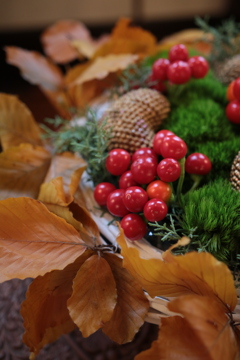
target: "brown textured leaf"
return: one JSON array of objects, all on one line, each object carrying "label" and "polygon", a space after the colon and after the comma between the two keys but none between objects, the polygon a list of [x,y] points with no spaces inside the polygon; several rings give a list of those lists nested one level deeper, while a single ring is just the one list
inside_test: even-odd
[{"label": "brown textured leaf", "polygon": [[45,179],[45,183],[42,184],[38,198],[41,202],[64,206],[68,205],[73,201],[73,197],[79,185],[80,177],[81,179],[82,174],[86,168],[86,162],[80,157],[71,153],[67,152],[60,155],[55,155],[52,160],[51,165],[49,169]]},{"label": "brown textured leaf", "polygon": [[4,151],[10,147],[19,145],[22,143],[30,143],[34,145],[41,145],[42,143],[40,136],[40,129],[33,117],[30,111],[16,96],[2,93],[0,95],[0,133],[1,145]]},{"label": "brown textured leaf", "polygon": [[111,268],[117,287],[117,303],[112,316],[111,320],[104,325],[102,330],[109,338],[118,343],[121,344],[132,341],[135,335],[143,324],[149,307],[149,303],[145,296],[141,287],[137,281],[122,267],[122,259],[114,254],[105,254],[104,256]]},{"label": "brown textured leaf", "polygon": [[107,321],[109,321],[112,316],[116,303],[117,295],[116,284],[110,267],[105,259],[97,255],[94,255],[87,259],[78,272],[73,282],[73,291],[72,295],[68,301],[68,307],[71,317],[81,331],[83,336],[86,337],[90,335],[100,328],[102,328]]},{"label": "brown textured leaf", "polygon": [[107,77],[110,73],[114,73],[120,70],[124,69],[129,65],[133,63],[138,59],[138,55],[128,54],[110,55],[112,54],[102,57],[100,56],[93,61],[89,66],[74,82],[75,85],[79,85],[90,81],[95,79],[100,80]]},{"label": "brown textured leaf", "polygon": [[7,61],[9,64],[17,66],[20,70],[23,77],[25,79],[31,83],[39,86],[44,89],[48,91],[56,91],[63,87],[63,76],[61,70],[50,61],[40,54],[34,51],[28,51],[20,48],[14,47],[4,47],[7,54]]},{"label": "brown textured leaf", "polygon": [[39,192],[40,186],[44,179],[50,164],[50,154],[43,148],[38,146],[34,146],[30,144],[23,144],[8,149],[0,154],[0,199],[4,199],[11,197],[29,196],[33,198],[36,198]]},{"label": "brown textured leaf", "polygon": [[79,57],[79,54],[74,48],[71,44],[71,41],[79,39],[91,44],[92,38],[89,31],[84,24],[78,21],[74,20],[63,20],[57,22],[51,26],[46,29],[41,36],[41,40],[45,53],[55,62],[62,64],[69,62]]},{"label": "brown textured leaf", "polygon": [[124,265],[143,287],[152,297],[157,296],[167,296],[171,297],[194,293],[200,295],[206,295],[212,297],[216,297],[229,306],[232,311],[235,308],[237,300],[236,290],[231,272],[225,264],[218,261],[210,253],[200,253],[194,252],[188,253],[182,256],[173,256],[168,250],[165,254],[163,262],[160,255],[157,258],[143,259],[140,254],[139,250],[132,245],[125,239],[122,230],[118,238],[118,242],[121,247],[121,253],[124,258]]},{"label": "brown textured leaf", "polygon": [[63,334],[71,331],[76,327],[69,315],[69,312],[67,308],[67,301],[72,293],[72,282],[79,268],[92,253],[92,251],[86,251],[72,263],[62,270],[56,270],[45,274],[36,278],[29,287],[26,295],[26,299],[22,304],[21,311],[24,321],[25,333],[23,337],[24,342],[35,355],[44,345],[54,341]]},{"label": "brown textured leaf", "polygon": [[64,220],[49,212],[43,204],[36,200],[28,198],[11,198],[0,201],[0,219],[1,223],[0,230],[0,255],[1,259],[0,270],[0,281],[16,278],[23,279],[27,277],[35,277],[46,273],[53,270],[61,270],[74,261],[85,251],[85,246],[78,233],[75,229]]}]

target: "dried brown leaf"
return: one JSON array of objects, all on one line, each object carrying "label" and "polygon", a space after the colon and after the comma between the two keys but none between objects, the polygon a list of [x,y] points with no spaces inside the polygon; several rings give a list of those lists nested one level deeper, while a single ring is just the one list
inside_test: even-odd
[{"label": "dried brown leaf", "polygon": [[116,304],[117,296],[116,284],[110,267],[105,259],[98,255],[94,255],[87,259],[78,272],[73,282],[73,291],[72,295],[68,301],[69,314],[81,331],[83,336],[86,337],[90,335],[100,328],[102,328],[107,321],[111,318]]},{"label": "dried brown leaf", "polygon": [[143,292],[142,288],[136,280],[129,274],[127,270],[122,267],[122,259],[114,254],[105,254],[104,256],[111,268],[117,287],[117,303],[112,316],[111,320],[104,325],[102,330],[109,338],[118,343],[121,344],[132,341],[135,335],[143,324],[149,307],[149,303]]},{"label": "dried brown leaf", "polygon": [[14,278],[23,279],[27,277],[36,277],[52,270],[61,270],[74,261],[85,251],[85,246],[77,231],[64,220],[51,213],[43,204],[36,200],[29,198],[11,198],[0,201],[0,219],[1,223],[0,230],[0,255],[1,259],[0,270],[0,282]]}]

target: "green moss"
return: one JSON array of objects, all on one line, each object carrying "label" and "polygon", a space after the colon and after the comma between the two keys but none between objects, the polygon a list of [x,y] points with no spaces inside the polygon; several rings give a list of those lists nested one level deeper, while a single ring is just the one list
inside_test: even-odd
[{"label": "green moss", "polygon": [[229,182],[219,179],[202,187],[184,196],[184,212],[182,216],[182,225],[186,232],[193,228],[197,228],[196,232],[197,238],[193,242],[199,251],[207,251],[211,253],[220,260],[226,261],[230,264],[231,260],[236,260],[240,242],[240,223],[239,219],[240,213],[240,193],[232,190]]}]

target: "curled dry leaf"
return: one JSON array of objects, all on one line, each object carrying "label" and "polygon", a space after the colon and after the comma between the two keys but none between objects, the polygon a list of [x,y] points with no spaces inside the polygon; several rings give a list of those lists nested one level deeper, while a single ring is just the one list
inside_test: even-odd
[{"label": "curled dry leaf", "polygon": [[182,256],[173,256],[169,250],[165,253],[162,260],[161,256],[151,259],[143,259],[140,254],[138,249],[133,246],[128,245],[128,241],[125,239],[122,229],[117,240],[121,248],[121,253],[124,258],[124,265],[139,282],[142,286],[152,297],[157,296],[168,296],[170,297],[191,294],[205,295],[219,299],[230,307],[232,311],[235,307],[237,302],[237,297],[233,279],[231,272],[225,264],[218,261],[210,253],[200,253],[194,252],[188,253]]},{"label": "curled dry leaf", "polygon": [[82,158],[77,155],[68,152],[56,155],[52,158],[51,165],[46,176],[45,181],[41,186],[40,191],[38,198],[41,202],[64,206],[68,205],[73,201],[73,197],[79,185],[82,174],[86,168],[87,164]]},{"label": "curled dry leaf", "polygon": [[56,269],[62,269],[79,257],[85,250],[85,245],[76,230],[64,220],[51,213],[43,204],[38,201],[28,198],[11,198],[0,201],[0,217],[1,221],[0,234],[0,255],[1,259],[0,272],[0,282],[14,278],[23,279],[27,277],[35,277]]},{"label": "curled dry leaf", "polygon": [[83,40],[84,39],[78,40],[73,40],[71,43],[71,44],[77,51],[80,57],[82,56],[87,58],[89,59],[93,57],[98,48],[108,41],[110,37],[109,35],[102,35],[101,37],[96,40],[91,40],[87,39]]},{"label": "curled dry leaf", "polygon": [[122,259],[114,254],[106,254],[104,256],[110,266],[113,273],[117,288],[117,302],[111,320],[104,325],[102,330],[109,338],[116,342],[121,344],[132,341],[135,335],[143,324],[149,307],[149,303],[139,284],[122,266]]},{"label": "curled dry leaf", "polygon": [[161,320],[161,325],[158,339],[153,342],[150,349],[141,353],[135,357],[135,360],[142,360],[153,359],[160,360],[164,359],[173,360],[177,359],[186,360],[217,360],[221,359],[232,360],[237,360],[239,353],[239,341],[235,335],[236,330],[233,330],[230,323],[230,319],[225,312],[223,306],[213,298],[203,296],[191,295],[183,296],[171,301],[168,306],[170,310],[180,314],[184,317],[176,316],[166,318]]},{"label": "curled dry leaf", "polygon": [[50,155],[47,150],[41,147],[28,144],[22,144],[18,146],[10,148],[0,154],[0,199],[5,199],[11,197],[29,196],[33,198],[37,197],[41,183],[43,182],[51,160]]},{"label": "curled dry leaf", "polygon": [[92,38],[89,31],[84,24],[78,21],[74,20],[63,20],[57,22],[51,26],[46,29],[41,36],[41,41],[46,55],[50,57],[53,61],[57,63],[64,64],[74,60],[79,57],[79,54],[70,43],[74,40],[81,40],[91,44],[92,42]]},{"label": "curled dry leaf", "polygon": [[40,131],[39,127],[36,123],[30,111],[16,96],[2,93],[0,95],[0,135],[1,145],[4,151],[10,147],[19,145],[22,143],[29,143],[35,145],[41,145],[42,143],[40,136]]},{"label": "curled dry leaf", "polygon": [[20,48],[14,47],[4,47],[7,54],[7,61],[9,64],[17,66],[20,70],[23,77],[25,79],[31,83],[37,85],[46,90],[53,91],[59,90],[63,85],[63,76],[61,70],[50,61],[40,54],[34,51],[28,51]]},{"label": "curled dry leaf", "polygon": [[21,313],[24,319],[25,332],[23,338],[24,343],[29,347],[30,351],[36,355],[43,346],[58,339],[58,337],[73,330],[76,326],[73,322],[69,314],[67,307],[67,301],[72,293],[72,282],[78,271],[81,266],[92,253],[92,250],[87,250],[71,264],[62,270],[56,270],[47,273],[43,276],[38,276],[29,287],[26,295],[26,299],[22,304],[21,309]]},{"label": "curled dry leaf", "polygon": [[95,59],[83,73],[75,80],[73,84],[78,85],[85,83],[95,79],[100,80],[107,77],[110,73],[114,73],[120,70],[124,69],[129,65],[133,63],[138,59],[138,55],[128,54],[122,54],[118,55],[109,55],[102,57],[101,56]]},{"label": "curled dry leaf", "polygon": [[81,331],[83,336],[86,337],[90,335],[100,328],[102,328],[106,322],[110,320],[116,305],[117,297],[116,283],[110,267],[107,261],[102,256],[94,255],[87,259],[78,272],[73,282],[73,291],[71,296],[68,301],[68,307],[70,315]]}]

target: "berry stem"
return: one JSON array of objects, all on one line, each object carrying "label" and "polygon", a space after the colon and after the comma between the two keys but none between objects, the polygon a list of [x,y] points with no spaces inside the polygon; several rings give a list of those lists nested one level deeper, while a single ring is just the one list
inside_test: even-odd
[{"label": "berry stem", "polygon": [[185,157],[184,157],[179,161],[181,168],[181,173],[178,182],[176,196],[178,202],[181,207],[182,207],[182,189],[185,176]]},{"label": "berry stem", "polygon": [[187,193],[189,193],[195,190],[199,185],[203,177],[204,176],[198,175],[196,175],[192,174],[191,177],[194,181],[193,185],[192,186]]}]

